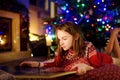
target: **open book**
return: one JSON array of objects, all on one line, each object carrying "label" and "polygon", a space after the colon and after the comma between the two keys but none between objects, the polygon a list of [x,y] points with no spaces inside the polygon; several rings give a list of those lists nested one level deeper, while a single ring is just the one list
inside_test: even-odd
[{"label": "open book", "polygon": [[[67,75],[74,74],[77,72],[75,71],[65,72],[64,70],[59,67],[55,67],[41,68],[32,68],[27,66],[21,67],[20,68],[19,63],[23,60],[17,60],[13,61],[10,62],[6,63],[5,63],[1,65],[0,64],[0,69],[13,75],[14,75],[14,76],[16,79],[17,80],[17,78],[22,78],[20,79],[25,78],[46,78],[44,79],[48,78],[46,79],[50,78],[54,78],[63,76]],[[30,60],[41,61],[39,59],[45,60],[41,58],[30,58]],[[28,60],[27,58],[26,60]]]},{"label": "open book", "polygon": [[[31,69],[27,71],[23,70],[22,73],[25,73],[23,74],[15,75],[15,78],[45,78],[43,79],[48,78],[54,78],[63,76],[67,75],[74,74],[77,72],[75,71],[70,71],[66,72],[61,69],[62,68],[56,67],[53,67],[49,68],[39,68],[38,70],[38,67],[36,71],[35,68],[31,68]],[[23,71],[24,71],[25,72],[23,72]]]}]

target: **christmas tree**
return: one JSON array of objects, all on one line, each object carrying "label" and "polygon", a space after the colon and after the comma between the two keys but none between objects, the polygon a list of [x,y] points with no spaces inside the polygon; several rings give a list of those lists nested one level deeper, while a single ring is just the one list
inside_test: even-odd
[{"label": "christmas tree", "polygon": [[52,25],[56,26],[57,24],[61,24],[63,22],[67,21],[71,21],[79,25],[81,28],[87,40],[91,41],[96,47],[100,48],[104,46],[105,46],[107,38],[108,40],[109,38],[111,28],[112,29],[120,26],[120,7],[119,5],[120,1],[118,0],[63,0],[51,0],[54,1],[56,4],[57,2],[57,13],[55,19],[52,20]]}]

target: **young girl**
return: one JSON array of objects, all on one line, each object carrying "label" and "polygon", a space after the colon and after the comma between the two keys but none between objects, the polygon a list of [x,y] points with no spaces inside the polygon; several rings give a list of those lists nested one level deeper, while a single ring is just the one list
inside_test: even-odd
[{"label": "young girl", "polygon": [[[56,31],[56,35],[58,47],[55,53],[55,56],[53,61],[44,62],[30,61],[24,61],[19,65],[22,66],[27,65],[31,67],[62,67],[65,71],[69,71],[74,70],[78,73],[76,74],[80,74],[80,75],[84,74],[88,71],[106,64],[112,64],[110,63],[117,64],[118,64],[119,59],[113,58],[112,57],[108,55],[103,53],[97,52],[95,47],[94,46],[91,42],[85,41],[85,40],[81,31],[79,27],[75,24],[71,22],[66,22],[58,26],[58,27]],[[114,43],[112,44],[116,44],[114,38]],[[118,32],[120,31],[116,32],[116,35]]]}]

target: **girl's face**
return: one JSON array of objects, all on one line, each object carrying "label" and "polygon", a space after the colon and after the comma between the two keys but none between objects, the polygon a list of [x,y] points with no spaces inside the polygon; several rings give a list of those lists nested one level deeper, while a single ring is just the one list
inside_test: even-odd
[{"label": "girl's face", "polygon": [[59,41],[60,46],[64,49],[62,50],[66,50],[65,51],[71,48],[72,46],[73,36],[67,32],[63,30],[59,30],[58,29],[57,34]]}]

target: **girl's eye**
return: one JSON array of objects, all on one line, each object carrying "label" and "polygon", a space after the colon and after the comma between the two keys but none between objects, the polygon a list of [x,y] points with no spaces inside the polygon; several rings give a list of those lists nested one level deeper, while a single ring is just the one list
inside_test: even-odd
[{"label": "girl's eye", "polygon": [[63,40],[67,40],[67,38],[63,38]]}]

